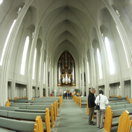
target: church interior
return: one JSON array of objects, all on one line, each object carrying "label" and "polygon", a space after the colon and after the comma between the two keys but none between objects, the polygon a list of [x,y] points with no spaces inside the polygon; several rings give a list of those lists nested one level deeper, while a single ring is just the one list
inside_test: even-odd
[{"label": "church interior", "polygon": [[[0,74],[0,132],[84,132],[132,132],[132,87],[131,83],[132,79],[132,38],[131,36],[132,30],[131,26],[132,22],[132,0],[0,0]],[[105,102],[104,107],[100,104],[103,103],[99,100],[100,109],[95,109],[97,96],[101,95],[104,99],[108,99],[108,103]],[[104,112],[102,119],[103,127],[97,128],[98,113],[102,111],[102,107]],[[95,106],[92,114],[89,104],[89,97],[92,93]],[[87,123],[91,116],[92,124]]]}]

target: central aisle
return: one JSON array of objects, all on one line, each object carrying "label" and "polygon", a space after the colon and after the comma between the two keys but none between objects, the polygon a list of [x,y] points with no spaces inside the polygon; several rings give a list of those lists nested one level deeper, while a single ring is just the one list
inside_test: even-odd
[{"label": "central aisle", "polygon": [[73,102],[73,100],[64,100],[63,103],[62,107],[60,109],[58,118],[55,126],[57,126],[52,130],[55,132],[97,132],[99,129],[95,127],[97,126],[92,126],[88,125],[88,116],[87,116],[85,111],[84,108],[80,108],[78,105]]}]

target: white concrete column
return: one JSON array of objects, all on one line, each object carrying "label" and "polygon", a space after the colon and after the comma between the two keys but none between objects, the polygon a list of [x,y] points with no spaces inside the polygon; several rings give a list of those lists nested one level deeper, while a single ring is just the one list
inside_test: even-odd
[{"label": "white concrete column", "polygon": [[34,37],[32,41],[30,53],[29,58],[28,71],[28,84],[27,88],[28,94],[28,98],[29,100],[32,99],[32,67],[33,69],[32,64],[33,66],[34,53],[37,42],[39,32],[39,28],[38,25],[36,25],[34,35]]},{"label": "white concrete column", "polygon": [[119,95],[123,97],[124,97],[124,83],[122,79],[120,82],[119,91]]},{"label": "white concrete column", "polygon": [[92,76],[91,81],[92,87],[96,88],[97,84],[96,79],[96,74],[95,63],[94,54],[94,50],[92,46],[90,49],[91,65],[91,78]]},{"label": "white concrete column", "polygon": [[53,74],[54,76],[53,71],[53,65],[51,65],[51,78],[50,76],[51,80],[50,90],[50,94],[54,89],[54,86],[53,85],[54,79]]},{"label": "white concrete column", "polygon": [[89,66],[88,58],[85,58],[85,66],[86,80],[86,96],[88,96],[89,92],[90,82],[89,78],[90,79]]},{"label": "white concrete column", "polygon": [[13,50],[13,49],[15,46],[15,41],[17,37],[19,30],[25,15],[26,15],[26,13],[31,4],[32,4],[33,0],[28,0],[24,2],[26,3],[25,4],[21,11],[19,12],[16,23],[15,22],[14,28],[11,35],[12,37],[11,36],[9,41],[7,42],[11,43],[7,45],[9,46],[7,47],[5,55],[2,66],[1,67],[1,77],[3,78],[0,78],[0,94],[1,92],[0,97],[0,105],[3,105],[1,106],[5,105],[6,100],[7,102],[8,96],[7,88],[8,76],[9,70],[11,58],[12,56],[11,57]]},{"label": "white concrete column", "polygon": [[131,81],[131,85],[130,94],[130,98],[132,98],[132,76],[130,80]]},{"label": "white concrete column", "polygon": [[82,77],[81,68],[81,64],[79,62],[78,74],[79,72],[78,76],[79,74],[79,78],[78,78],[80,83],[79,84],[79,88],[82,93],[82,86],[81,88],[82,84]]},{"label": "white concrete column", "polygon": [[16,91],[15,85],[15,81],[12,81],[11,86],[11,99],[14,99],[16,96],[16,94],[15,89]]},{"label": "white concrete column", "polygon": [[54,80],[53,79],[54,82],[54,86],[53,84],[54,88],[54,94],[56,97],[57,93],[57,89],[59,89],[59,87],[57,85],[57,63],[54,63],[54,71],[53,69],[54,73],[53,72],[54,76],[53,74]]},{"label": "white concrete column", "polygon": [[81,85],[82,91],[82,95],[83,97],[85,92],[84,79],[84,64],[82,60],[81,67],[81,72],[82,76]]},{"label": "white concrete column", "polygon": [[110,89],[108,78],[108,70],[110,70],[106,67],[108,67],[107,55],[105,47],[105,44],[103,40],[102,35],[99,28],[97,30],[97,34],[99,42],[100,50],[101,57],[102,67],[103,71],[102,69],[103,73],[103,78],[105,86],[105,89],[104,94],[108,97],[109,97],[109,93]]},{"label": "white concrete column", "polygon": [[48,56],[46,56],[46,68],[45,72],[46,76],[45,74],[46,84],[45,82],[46,90],[46,97],[48,97],[48,88],[49,90],[48,83],[48,78],[49,66]]},{"label": "white concrete column", "polygon": [[40,61],[40,65],[39,69],[40,67],[39,72],[40,76],[39,74],[40,81],[39,79],[40,83],[40,88],[39,93],[40,91],[40,97],[43,97],[43,87],[44,73],[44,50],[43,45],[41,49]]},{"label": "white concrete column", "polygon": [[80,78],[79,66],[78,63],[75,63],[75,75],[76,83],[75,81],[76,85],[76,88],[79,88],[81,83]]},{"label": "white concrete column", "polygon": [[48,69],[49,73],[49,85],[48,87],[49,91],[49,95],[51,93],[52,89],[52,68],[50,63],[49,67],[49,71]]}]

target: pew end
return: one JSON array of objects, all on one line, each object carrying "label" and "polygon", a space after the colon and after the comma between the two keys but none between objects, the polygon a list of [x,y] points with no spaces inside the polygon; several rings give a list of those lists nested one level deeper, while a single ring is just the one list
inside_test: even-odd
[{"label": "pew end", "polygon": [[132,97],[130,100],[129,98],[129,103],[132,104]]},{"label": "pew end", "polygon": [[131,127],[132,123],[131,119],[130,118],[129,112],[128,111],[124,111],[119,118],[119,121],[118,128],[117,132],[130,132]]},{"label": "pew end", "polygon": [[34,126],[34,132],[44,132],[43,124],[42,120],[40,116],[37,116],[36,118],[36,122]]},{"label": "pew end", "polygon": [[11,105],[10,101],[8,99],[5,105],[6,107],[10,107]]},{"label": "pew end", "polygon": [[104,127],[104,131],[106,132],[110,132],[111,131],[112,123],[112,118],[113,114],[112,110],[110,106],[107,106],[105,113]]},{"label": "pew end", "polygon": [[50,116],[49,109],[47,107],[46,110],[45,120],[46,128],[46,132],[51,132],[50,121]]},{"label": "pew end", "polygon": [[53,129],[54,125],[54,107],[52,103],[51,105],[50,111],[51,119],[51,126]]}]

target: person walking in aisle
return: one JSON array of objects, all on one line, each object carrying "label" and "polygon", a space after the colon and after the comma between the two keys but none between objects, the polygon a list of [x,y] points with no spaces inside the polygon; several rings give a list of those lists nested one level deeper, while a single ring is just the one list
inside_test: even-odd
[{"label": "person walking in aisle", "polygon": [[95,125],[95,124],[92,120],[92,118],[94,114],[95,100],[95,96],[94,95],[96,91],[94,88],[91,88],[89,92],[88,99],[89,115],[89,123],[88,121],[89,125]]},{"label": "person walking in aisle", "polygon": [[109,102],[107,97],[104,95],[103,96],[104,92],[101,90],[99,90],[99,94],[96,98],[95,103],[97,106],[98,104],[100,109],[98,111],[97,109],[97,113],[96,116],[97,114],[96,120],[97,118],[97,127],[101,129],[103,128],[103,123],[104,117],[106,106]]}]

